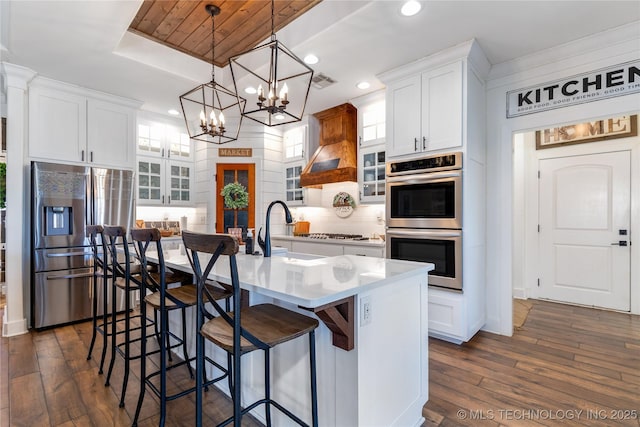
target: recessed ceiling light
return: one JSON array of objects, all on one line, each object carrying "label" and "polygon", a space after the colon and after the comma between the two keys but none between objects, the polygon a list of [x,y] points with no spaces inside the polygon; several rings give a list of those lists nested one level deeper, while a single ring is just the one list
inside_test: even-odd
[{"label": "recessed ceiling light", "polygon": [[168,109],[168,113],[171,115],[178,115],[180,114],[178,110],[174,109],[170,109],[169,111]]},{"label": "recessed ceiling light", "polygon": [[418,1],[414,0],[410,0],[406,2],[402,5],[401,12],[404,16],[412,16],[418,13],[421,9],[421,5]]},{"label": "recessed ceiling light", "polygon": [[278,114],[274,116],[276,118],[274,119],[281,120],[282,120],[286,117],[282,114]]},{"label": "recessed ceiling light", "polygon": [[363,90],[366,89],[367,89],[370,87],[370,83],[366,81],[362,81],[358,83],[357,83],[356,87]]},{"label": "recessed ceiling light", "polygon": [[257,92],[256,88],[249,86],[250,87],[246,87],[244,91],[248,94],[256,94]]},{"label": "recessed ceiling light", "polygon": [[319,58],[316,56],[312,54],[309,54],[304,57],[303,61],[307,64],[311,65],[315,64],[319,62]]}]

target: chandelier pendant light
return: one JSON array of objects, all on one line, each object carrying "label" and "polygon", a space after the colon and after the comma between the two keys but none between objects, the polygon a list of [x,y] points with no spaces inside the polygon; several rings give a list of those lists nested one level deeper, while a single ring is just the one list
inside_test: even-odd
[{"label": "chandelier pendant light", "polygon": [[314,71],[280,42],[276,39],[274,19],[274,0],[271,0],[271,36],[270,41],[229,59],[230,68],[235,90],[238,94],[242,90],[255,96],[254,100],[250,99],[246,107],[243,111],[243,116],[270,127],[300,121],[304,113]]},{"label": "chandelier pendant light", "polygon": [[[211,37],[211,47],[212,51],[211,64],[212,68],[211,81],[201,85],[180,96],[180,102],[190,138],[216,144],[224,144],[238,139],[239,132],[242,119],[242,114],[246,104],[246,100],[230,90],[217,83],[215,79],[215,47],[214,36],[215,30],[214,17],[220,13],[220,7],[208,3],[204,8],[211,17],[212,30]],[[232,128],[228,122],[234,121]]]}]

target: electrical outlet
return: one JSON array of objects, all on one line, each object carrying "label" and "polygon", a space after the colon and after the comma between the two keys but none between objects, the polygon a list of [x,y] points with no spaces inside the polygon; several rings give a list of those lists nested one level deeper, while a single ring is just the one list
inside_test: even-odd
[{"label": "electrical outlet", "polygon": [[360,326],[364,326],[370,324],[372,319],[372,310],[371,297],[367,296],[360,300]]}]

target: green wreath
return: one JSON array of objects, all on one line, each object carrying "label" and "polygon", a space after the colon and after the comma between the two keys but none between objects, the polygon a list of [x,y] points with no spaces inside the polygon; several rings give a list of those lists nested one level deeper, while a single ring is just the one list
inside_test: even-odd
[{"label": "green wreath", "polygon": [[249,203],[249,195],[247,191],[244,186],[237,182],[233,182],[228,184],[224,186],[220,194],[220,195],[224,197],[224,203],[226,208],[233,209],[239,209],[246,208]]}]

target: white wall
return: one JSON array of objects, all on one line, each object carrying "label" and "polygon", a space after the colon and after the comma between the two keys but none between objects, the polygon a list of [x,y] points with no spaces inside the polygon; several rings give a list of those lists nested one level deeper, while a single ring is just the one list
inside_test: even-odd
[{"label": "white wall", "polygon": [[370,238],[374,234],[385,234],[384,221],[385,209],[383,204],[357,204],[351,215],[345,218],[337,216],[332,206],[333,198],[338,192],[347,192],[357,201],[359,192],[358,184],[354,182],[342,182],[323,185],[319,206],[309,207],[296,207],[291,209],[296,221],[310,221],[310,233],[317,233],[359,234]]},{"label": "white wall", "polygon": [[[512,334],[512,310],[513,276],[514,251],[513,242],[521,237],[514,234],[514,192],[521,187],[514,181],[513,134],[524,131],[537,129],[560,123],[582,122],[601,117],[627,114],[639,111],[640,93],[603,100],[507,119],[506,114],[506,92],[590,71],[633,60],[638,59],[638,41],[640,37],[640,23],[636,22],[613,30],[604,32],[507,63],[500,64],[492,68],[487,85],[487,312],[487,321],[484,330],[508,335]],[[631,304],[637,308],[639,296],[635,295]],[[631,215],[639,216],[637,204]]]}]

